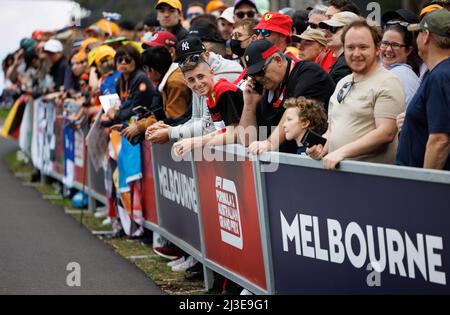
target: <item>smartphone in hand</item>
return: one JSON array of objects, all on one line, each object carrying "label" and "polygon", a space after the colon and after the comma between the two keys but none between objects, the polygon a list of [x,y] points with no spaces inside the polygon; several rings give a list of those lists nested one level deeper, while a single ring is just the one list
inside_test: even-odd
[{"label": "smartphone in hand", "polygon": [[132,110],[135,114],[139,116],[139,118],[145,118],[151,115],[152,114],[150,110],[146,107],[142,106],[136,106],[138,107],[134,107]]},{"label": "smartphone in hand", "polygon": [[254,82],[254,88],[255,92],[261,95],[263,94],[264,89],[263,85],[258,82],[255,79]]},{"label": "smartphone in hand", "polygon": [[313,146],[321,144],[323,146],[325,146],[327,139],[324,138],[310,129],[308,129],[303,137],[300,142],[301,142],[304,147],[309,148],[313,147]]}]

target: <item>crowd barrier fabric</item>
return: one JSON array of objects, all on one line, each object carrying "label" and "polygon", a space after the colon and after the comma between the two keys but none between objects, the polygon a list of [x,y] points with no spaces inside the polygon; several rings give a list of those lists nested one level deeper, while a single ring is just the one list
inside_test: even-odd
[{"label": "crowd barrier fabric", "polygon": [[[325,171],[321,162],[294,155],[271,153],[250,159],[242,146],[230,146],[213,149],[231,156],[230,161],[198,159],[175,161],[172,155],[172,142],[165,145],[154,145],[144,142],[141,147],[143,179],[143,201],[146,226],[167,238],[206,266],[258,294],[450,294],[447,278],[450,271],[450,228],[450,172],[417,169],[347,161],[341,163],[338,171]],[[96,154],[98,163],[88,162],[85,135],[79,130],[67,132],[54,104],[37,99],[32,105],[32,111],[25,114],[32,117],[33,124],[19,127],[29,135],[29,139],[20,139],[30,154],[33,164],[44,175],[67,181],[73,176],[73,187],[84,190],[95,200],[106,203],[103,169],[99,167],[104,145]],[[72,167],[73,175],[67,174]]]}]

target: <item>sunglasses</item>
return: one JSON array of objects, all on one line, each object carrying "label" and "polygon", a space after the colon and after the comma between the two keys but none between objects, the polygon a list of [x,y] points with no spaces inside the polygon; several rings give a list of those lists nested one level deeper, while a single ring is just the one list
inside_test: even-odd
[{"label": "sunglasses", "polygon": [[180,68],[182,68],[187,64],[193,62],[191,63],[196,63],[201,62],[206,63],[209,67],[209,64],[203,56],[199,54],[189,55],[181,64],[180,62]]},{"label": "sunglasses", "polygon": [[312,29],[318,29],[319,27],[319,25],[314,23],[309,23],[308,21],[307,26],[310,27]]},{"label": "sunglasses", "polygon": [[266,29],[258,29],[256,30],[256,34],[257,36],[261,35],[265,38],[269,37],[271,35],[271,31]]},{"label": "sunglasses", "polygon": [[333,34],[335,34],[344,27],[337,27],[331,26],[327,29]]},{"label": "sunglasses", "polygon": [[124,63],[127,64],[131,64],[132,62],[132,58],[128,56],[120,56],[122,57],[118,57],[117,62],[120,64]]},{"label": "sunglasses", "polygon": [[201,15],[201,13],[197,12],[193,13],[187,13],[186,15],[186,19],[192,19]]},{"label": "sunglasses", "polygon": [[244,19],[245,17],[250,18],[254,18],[256,15],[256,11],[239,11],[241,12],[236,12],[235,15],[237,17],[240,19]]},{"label": "sunglasses", "polygon": [[337,97],[337,101],[340,103],[342,103],[345,99],[349,93],[355,82],[353,80],[350,82],[345,83],[343,87],[339,90]]},{"label": "sunglasses", "polygon": [[403,21],[391,20],[386,23],[386,27],[394,25],[398,25],[404,27],[404,28],[408,28],[410,24],[410,23]]}]

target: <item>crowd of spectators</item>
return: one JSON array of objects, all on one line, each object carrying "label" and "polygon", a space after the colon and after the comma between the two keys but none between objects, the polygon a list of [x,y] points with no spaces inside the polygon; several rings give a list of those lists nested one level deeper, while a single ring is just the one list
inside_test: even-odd
[{"label": "crowd of spectators", "polygon": [[[105,223],[113,224],[115,237],[141,238],[146,234],[141,216],[131,217],[133,228],[124,228],[120,213],[121,209],[129,212],[129,200],[138,199],[140,187],[139,169],[133,169],[140,142],[146,140],[155,145],[174,142],[174,152],[182,157],[197,148],[234,143],[243,144],[253,154],[275,151],[297,154],[323,162],[325,169],[335,170],[343,160],[351,160],[450,171],[450,20],[449,1],[427,1],[419,13],[403,9],[387,12],[382,16],[382,25],[375,25],[362,17],[356,5],[351,0],[330,0],[327,4],[301,10],[285,8],[277,12],[265,10],[255,0],[237,0],[232,8],[220,1],[210,1],[205,7],[200,3],[193,2],[184,10],[179,0],[159,0],[152,12],[138,26],[124,20],[118,24],[105,18],[85,29],[73,27],[54,33],[37,31],[20,42],[20,48],[5,59],[1,65],[8,82],[1,98],[3,102],[11,102],[22,94],[30,100],[41,97],[46,100],[53,100],[63,109],[68,124],[74,126],[100,118],[103,129],[110,135],[112,149],[107,153],[108,217]],[[162,241],[155,249],[161,256],[171,259],[170,265],[174,271],[188,272],[187,279],[201,279],[203,270],[195,260],[170,243]],[[117,94],[121,102],[104,112],[98,97]],[[306,145],[302,140],[306,132],[313,132],[325,139],[325,144]],[[225,279],[216,289],[231,292],[240,288]],[[260,131],[262,126],[266,128],[265,136]],[[119,181],[114,180],[118,171]]]}]

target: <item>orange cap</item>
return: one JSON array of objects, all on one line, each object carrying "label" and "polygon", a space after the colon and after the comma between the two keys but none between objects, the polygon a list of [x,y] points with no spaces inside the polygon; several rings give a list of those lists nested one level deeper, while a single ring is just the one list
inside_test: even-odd
[{"label": "orange cap", "polygon": [[420,19],[423,19],[424,16],[429,13],[433,11],[443,9],[443,7],[437,4],[433,4],[426,7],[421,11],[420,15]]},{"label": "orange cap", "polygon": [[83,52],[85,51],[81,51],[79,52],[72,57],[72,62],[80,62],[86,59],[87,59],[87,55]]},{"label": "orange cap", "polygon": [[105,33],[105,34],[109,34],[110,36],[117,37],[120,35],[120,28],[117,24],[113,22],[107,21],[104,19],[102,19],[96,23]]},{"label": "orange cap", "polygon": [[92,43],[97,42],[101,42],[98,39],[90,37],[91,38],[88,38],[81,43],[79,51],[84,53],[87,46]]},{"label": "orange cap", "polygon": [[223,2],[219,0],[212,0],[206,5],[205,12],[207,13],[211,13],[212,11],[219,10],[224,10],[228,8],[228,6]]}]

